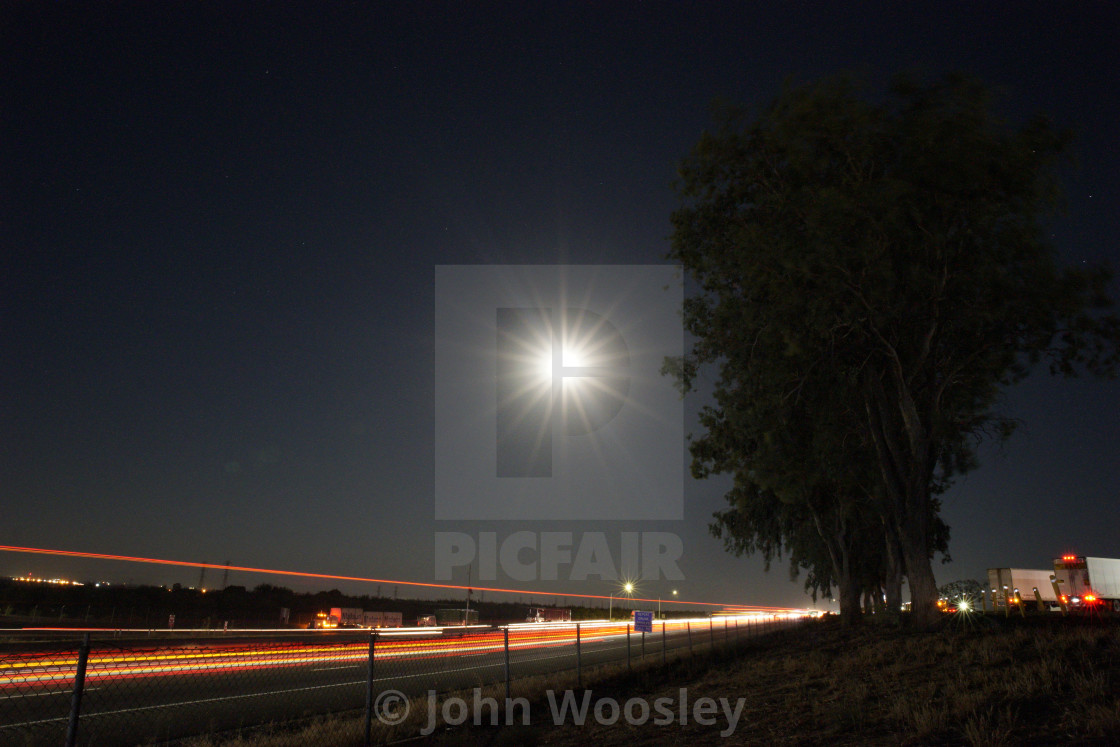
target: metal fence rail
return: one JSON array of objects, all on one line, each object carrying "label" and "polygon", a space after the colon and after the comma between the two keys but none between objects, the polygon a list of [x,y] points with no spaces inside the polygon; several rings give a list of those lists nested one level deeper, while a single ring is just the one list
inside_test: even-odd
[{"label": "metal fence rail", "polygon": [[778,616],[655,621],[652,633],[637,633],[622,623],[540,624],[490,628],[333,632],[297,631],[275,640],[202,637],[160,641],[116,639],[0,643],[0,744],[26,745],[158,743],[277,724],[296,724],[343,713],[359,717],[331,722],[330,742],[359,744],[370,739],[370,725],[387,716],[383,694],[391,691],[408,698],[504,683],[506,695],[518,695],[518,681],[572,670],[579,682],[587,669],[610,663],[629,666],[707,651],[794,623]]}]

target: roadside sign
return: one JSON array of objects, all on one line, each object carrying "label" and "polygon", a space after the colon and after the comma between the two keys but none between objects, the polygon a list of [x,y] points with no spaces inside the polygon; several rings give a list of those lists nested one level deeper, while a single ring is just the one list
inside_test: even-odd
[{"label": "roadside sign", "polygon": [[634,611],[634,628],[635,632],[643,632],[652,633],[653,621],[653,611]]}]

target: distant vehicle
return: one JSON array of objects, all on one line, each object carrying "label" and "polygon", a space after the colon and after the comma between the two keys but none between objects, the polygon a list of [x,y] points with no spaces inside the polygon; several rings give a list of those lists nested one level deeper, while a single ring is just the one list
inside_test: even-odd
[{"label": "distant vehicle", "polygon": [[530,607],[528,613],[526,622],[569,622],[573,619],[571,609],[554,608],[544,607]]},{"label": "distant vehicle", "polygon": [[326,629],[345,628],[371,628],[402,627],[402,612],[365,611],[359,608],[330,608],[330,612],[319,612],[313,624],[314,628]]},{"label": "distant vehicle", "polygon": [[416,625],[419,627],[436,627],[437,625],[436,615],[424,615],[417,618]]},{"label": "distant vehicle", "polygon": [[1013,608],[1021,602],[1028,605],[1036,604],[1040,601],[1049,608],[1057,605],[1057,599],[1050,579],[1052,572],[1047,570],[1008,568],[990,568],[988,572],[988,580],[992,595],[993,607],[997,609]]},{"label": "distant vehicle", "polygon": [[1120,559],[1114,559],[1066,555],[1054,560],[1054,575],[1064,600],[1072,609],[1089,611],[1095,609],[1120,612]]},{"label": "distant vehicle", "polygon": [[440,626],[463,626],[479,624],[479,613],[477,609],[460,608],[440,608],[435,611],[436,622]]},{"label": "distant vehicle", "polygon": [[402,613],[398,612],[374,611],[363,611],[362,627],[373,628],[402,627]]},{"label": "distant vehicle", "polygon": [[364,618],[364,611],[359,608],[340,608],[331,608],[329,614],[319,613],[316,622],[316,627],[325,628],[355,628],[363,626]]}]

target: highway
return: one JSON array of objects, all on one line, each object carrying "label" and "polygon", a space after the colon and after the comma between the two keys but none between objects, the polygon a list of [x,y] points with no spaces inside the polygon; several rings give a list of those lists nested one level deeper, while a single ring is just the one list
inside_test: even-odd
[{"label": "highway", "polygon": [[[155,742],[365,708],[371,633],[367,631],[289,631],[287,635],[229,639],[202,638],[159,642],[113,638],[93,641],[87,663],[79,733],[79,744]],[[421,628],[380,631],[374,641],[373,695],[391,688],[412,696],[505,681],[505,628]],[[61,744],[65,737],[78,661],[73,631],[67,644],[5,645],[0,650],[0,744]],[[508,628],[510,673],[515,697],[519,678],[577,668],[575,624],[520,624]],[[645,635],[644,650],[646,659],[691,646],[697,650],[772,628],[784,619],[770,615],[670,621],[655,621],[653,633]],[[579,658],[583,667],[627,660],[626,623],[584,622],[579,625]],[[631,632],[629,646],[634,662],[642,656],[642,636]]]}]

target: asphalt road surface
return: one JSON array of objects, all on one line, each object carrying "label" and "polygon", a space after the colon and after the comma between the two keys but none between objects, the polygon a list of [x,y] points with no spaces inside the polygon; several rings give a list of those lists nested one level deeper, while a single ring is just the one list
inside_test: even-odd
[{"label": "asphalt road surface", "polygon": [[[368,631],[314,632],[298,635],[164,641],[111,639],[93,641],[87,661],[77,732],[79,744],[132,744],[164,741],[365,708],[367,694],[393,690],[412,696],[505,682],[507,633],[509,671],[516,696],[516,682],[522,678],[608,663],[655,659],[690,646],[697,651],[769,630],[784,620],[776,617],[747,616],[735,618],[678,621],[654,622],[652,634],[627,633],[626,624],[581,623],[578,628],[573,624],[539,624],[490,629],[408,629],[379,632],[373,643],[373,667],[369,669],[371,636]],[[73,631],[68,641],[30,645],[8,644],[0,648],[0,744],[57,745],[65,743],[79,661]]]}]

